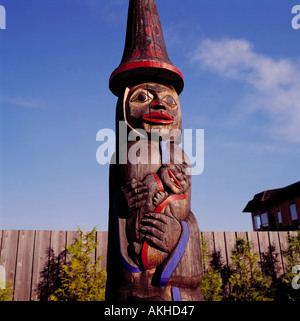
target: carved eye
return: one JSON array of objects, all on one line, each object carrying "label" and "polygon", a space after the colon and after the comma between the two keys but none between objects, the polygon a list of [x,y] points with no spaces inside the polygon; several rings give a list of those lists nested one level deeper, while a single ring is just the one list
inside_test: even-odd
[{"label": "carved eye", "polygon": [[174,99],[171,95],[168,95],[164,97],[163,101],[168,105],[173,106],[171,105],[176,105],[176,103]]},{"label": "carved eye", "polygon": [[130,101],[144,103],[148,101],[150,98],[145,92],[141,92],[139,93],[133,97],[134,98]]}]

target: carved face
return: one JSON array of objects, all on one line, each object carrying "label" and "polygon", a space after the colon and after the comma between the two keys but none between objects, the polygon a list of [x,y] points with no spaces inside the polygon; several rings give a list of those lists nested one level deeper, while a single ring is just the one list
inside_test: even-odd
[{"label": "carved face", "polygon": [[181,130],[181,115],[179,97],[173,87],[156,83],[144,83],[127,89],[125,96],[125,106],[124,115],[126,120],[130,126],[135,129],[142,129],[149,133],[153,130],[161,130],[163,129],[170,132],[174,129],[178,129]]},{"label": "carved face", "polygon": [[163,182],[173,193],[178,194],[184,194],[190,185],[190,178],[186,173],[186,168],[185,164],[179,164],[177,165],[171,164],[167,165],[164,165],[160,168],[159,172],[159,176],[160,176]]}]

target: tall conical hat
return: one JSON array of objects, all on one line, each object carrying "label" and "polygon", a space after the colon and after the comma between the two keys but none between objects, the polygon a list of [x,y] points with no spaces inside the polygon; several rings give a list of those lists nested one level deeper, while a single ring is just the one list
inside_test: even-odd
[{"label": "tall conical hat", "polygon": [[110,90],[117,96],[122,95],[126,86],[131,82],[154,81],[159,81],[173,86],[179,95],[182,91],[184,86],[183,74],[171,62],[168,56],[164,40],[160,19],[155,0],[130,0],[128,14],[126,41],[122,60],[118,68],[112,74],[109,81]]}]

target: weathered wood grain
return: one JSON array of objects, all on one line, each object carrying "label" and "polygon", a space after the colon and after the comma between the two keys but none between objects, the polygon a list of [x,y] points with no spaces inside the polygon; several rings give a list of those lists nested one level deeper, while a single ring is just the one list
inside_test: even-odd
[{"label": "weathered wood grain", "polygon": [[48,262],[49,258],[50,244],[50,240],[51,232],[49,231],[36,231],[34,246],[33,262],[32,277],[31,294],[31,298],[29,298],[33,301],[38,301],[37,285],[39,284],[40,278],[40,274]]},{"label": "weathered wood grain", "polygon": [[[215,249],[214,240],[214,233],[212,232],[201,232],[203,241],[204,242],[208,253],[214,253]],[[204,258],[205,259],[203,262],[205,271],[206,270],[207,270],[211,267],[210,262],[212,260],[205,258]]]},{"label": "weathered wood grain", "polygon": [[224,234],[225,238],[226,251],[227,265],[229,265],[232,261],[231,256],[232,250],[234,247],[236,243],[236,233],[234,232],[227,232]]},{"label": "weathered wood grain", "polygon": [[35,231],[26,231],[22,230],[19,234],[17,259],[15,281],[15,288],[14,301],[26,301],[30,300],[31,292],[31,286],[33,263],[33,255],[34,245]]},{"label": "weathered wood grain", "polygon": [[102,257],[101,261],[100,262],[100,268],[106,268],[107,258],[107,250],[108,236],[108,232],[97,232],[96,236],[98,245],[97,243],[96,254],[96,258],[98,257]]},{"label": "weathered wood grain", "polygon": [[15,289],[15,276],[17,259],[18,245],[19,231],[14,230],[12,231],[5,230],[3,231],[2,240],[2,246],[1,253],[0,264],[5,267],[6,273],[6,280],[10,282],[12,287],[14,291]]},{"label": "weathered wood grain", "polygon": [[281,232],[278,232],[279,239],[279,243],[281,255],[282,262],[283,268],[284,273],[287,273],[287,260],[285,256],[284,257],[284,253],[288,248],[288,239],[287,241],[288,233],[286,232],[279,231]]},{"label": "weathered wood grain", "polygon": [[278,232],[269,232],[270,246],[271,246],[273,251],[274,251],[273,255],[277,257],[274,257],[277,261],[275,272],[277,277],[278,277],[284,273],[284,271],[282,257],[280,246],[279,236]]}]

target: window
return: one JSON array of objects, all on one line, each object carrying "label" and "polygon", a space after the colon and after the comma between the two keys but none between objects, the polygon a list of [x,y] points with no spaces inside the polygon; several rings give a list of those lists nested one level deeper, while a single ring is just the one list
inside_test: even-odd
[{"label": "window", "polygon": [[261,213],[261,223],[263,227],[267,227],[269,226],[268,217],[267,213],[263,213],[262,215]]},{"label": "window", "polygon": [[255,217],[254,215],[254,220],[255,230],[260,229],[261,223],[260,215],[256,215]]},{"label": "window", "polygon": [[282,216],[280,211],[278,211],[277,216],[278,216],[278,220],[279,224],[282,224]]},{"label": "window", "polygon": [[296,208],[296,205],[295,204],[291,204],[290,207],[290,209],[291,217],[293,221],[298,220],[298,216]]}]

